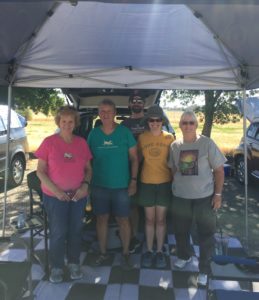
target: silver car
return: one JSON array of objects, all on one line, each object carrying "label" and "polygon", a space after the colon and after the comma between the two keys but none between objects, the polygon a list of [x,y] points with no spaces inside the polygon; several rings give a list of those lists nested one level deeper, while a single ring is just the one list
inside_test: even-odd
[{"label": "silver car", "polygon": [[[23,180],[24,174],[26,167],[26,161],[28,157],[28,144],[25,129],[24,127],[27,125],[26,119],[20,115],[18,115],[15,111],[11,110],[10,134],[9,147],[9,168],[8,185],[13,187],[21,184]],[[5,172],[6,158],[7,128],[8,109],[7,105],[0,105],[0,176],[4,176]]]}]

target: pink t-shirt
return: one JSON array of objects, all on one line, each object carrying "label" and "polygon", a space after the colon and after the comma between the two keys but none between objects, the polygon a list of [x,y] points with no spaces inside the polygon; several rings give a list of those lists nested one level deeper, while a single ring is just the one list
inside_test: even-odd
[{"label": "pink t-shirt", "polygon": [[[65,191],[76,190],[81,184],[85,177],[85,167],[87,162],[92,159],[92,155],[86,142],[83,138],[76,136],[73,137],[72,143],[68,144],[61,138],[59,134],[54,134],[44,139],[42,143],[35,153],[36,157],[43,160],[47,163],[47,175],[61,190]],[[53,193],[47,189],[43,184],[42,189],[44,193],[53,197]]]}]

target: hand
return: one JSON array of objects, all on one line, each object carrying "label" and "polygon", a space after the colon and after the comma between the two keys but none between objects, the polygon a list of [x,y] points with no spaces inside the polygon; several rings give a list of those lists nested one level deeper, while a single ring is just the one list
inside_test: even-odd
[{"label": "hand", "polygon": [[71,200],[75,202],[82,198],[87,196],[88,194],[88,184],[83,183],[76,191],[74,195],[71,199]]},{"label": "hand", "polygon": [[137,189],[137,181],[135,180],[131,180],[129,185],[128,188],[128,195],[131,196],[132,196],[136,193]]},{"label": "hand", "polygon": [[212,207],[215,211],[219,209],[221,206],[222,200],[222,196],[220,195],[214,195],[212,199]]},{"label": "hand", "polygon": [[57,198],[61,201],[69,201],[71,200],[68,194],[65,192],[61,190],[57,190],[55,194],[56,198]]}]

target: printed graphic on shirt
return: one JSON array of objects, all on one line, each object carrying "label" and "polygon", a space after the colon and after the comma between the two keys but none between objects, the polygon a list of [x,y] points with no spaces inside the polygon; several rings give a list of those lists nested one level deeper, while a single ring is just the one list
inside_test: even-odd
[{"label": "printed graphic on shirt", "polygon": [[133,126],[130,128],[135,138],[137,139],[140,134],[143,133],[143,132],[145,128],[144,126],[140,124],[135,124],[137,125]]},{"label": "printed graphic on shirt", "polygon": [[104,139],[104,141],[103,145],[106,146],[112,146],[113,144],[112,140],[106,141]]},{"label": "printed graphic on shirt", "polygon": [[148,151],[149,155],[154,158],[160,156],[162,152],[162,149],[165,148],[167,149],[168,148],[168,144],[161,142],[152,142],[147,144],[142,147],[142,151]]},{"label": "printed graphic on shirt", "polygon": [[180,151],[179,165],[179,169],[181,173],[183,176],[198,175],[198,150],[184,150]]},{"label": "printed graphic on shirt", "polygon": [[74,161],[74,157],[72,153],[66,152],[64,154],[64,162],[73,162]]},{"label": "printed graphic on shirt", "polygon": [[103,144],[99,146],[98,147],[98,148],[103,149],[119,148],[118,147],[118,145],[115,145],[113,141],[114,140],[103,140]]},{"label": "printed graphic on shirt", "polygon": [[149,155],[152,157],[157,157],[161,154],[161,150],[158,148],[151,148],[149,151]]}]

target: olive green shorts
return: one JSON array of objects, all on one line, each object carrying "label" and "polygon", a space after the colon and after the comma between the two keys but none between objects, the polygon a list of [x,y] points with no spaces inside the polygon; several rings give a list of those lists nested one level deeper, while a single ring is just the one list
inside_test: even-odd
[{"label": "olive green shorts", "polygon": [[154,184],[149,184],[141,183],[139,193],[138,201],[139,205],[145,207],[160,206],[169,207],[172,201],[172,197],[171,182],[166,182],[168,183]]}]

